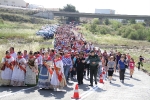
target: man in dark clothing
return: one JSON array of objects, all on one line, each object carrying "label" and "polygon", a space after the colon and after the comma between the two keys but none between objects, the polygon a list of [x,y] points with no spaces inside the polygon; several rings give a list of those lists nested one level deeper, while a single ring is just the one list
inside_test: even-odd
[{"label": "man in dark clothing", "polygon": [[139,58],[138,66],[138,70],[140,70],[140,66],[144,67],[143,66],[143,63],[144,59],[141,55]]},{"label": "man in dark clothing", "polygon": [[98,56],[98,55],[95,54],[94,51],[91,51],[91,55],[87,58],[85,62],[90,61],[90,83],[92,83],[88,86],[93,86],[93,75],[94,77],[96,86],[97,84],[97,73],[100,60]]},{"label": "man in dark clothing", "polygon": [[121,57],[121,53],[119,51],[118,54],[116,56],[116,68],[118,71],[118,61],[119,61]]},{"label": "man in dark clothing", "polygon": [[83,53],[80,53],[79,55],[79,59],[78,57],[77,60],[75,62],[76,67],[77,71],[77,75],[78,85],[83,84],[83,74],[85,67],[85,58],[83,57]]}]

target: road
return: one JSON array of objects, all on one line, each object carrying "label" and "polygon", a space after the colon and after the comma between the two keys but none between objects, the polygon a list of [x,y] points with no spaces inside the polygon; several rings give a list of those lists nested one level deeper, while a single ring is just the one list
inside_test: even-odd
[{"label": "road", "polygon": [[[123,84],[119,81],[119,77],[118,79],[119,74],[117,71],[114,75],[114,77],[111,85],[107,80],[104,84],[100,84],[99,82],[98,86],[90,87],[88,86],[89,82],[89,79],[84,79],[84,84],[79,86],[79,94],[81,98],[80,100],[150,100],[150,77],[146,74],[141,71],[139,71],[136,69],[134,74],[133,77],[134,78],[129,78],[129,71],[127,68],[126,72],[125,77],[125,83]],[[0,87],[0,100],[72,100],[71,97],[72,97],[74,92],[74,88],[77,83],[76,80],[70,80],[67,87],[66,87],[62,90],[58,91],[48,90],[41,90],[36,87]]]}]

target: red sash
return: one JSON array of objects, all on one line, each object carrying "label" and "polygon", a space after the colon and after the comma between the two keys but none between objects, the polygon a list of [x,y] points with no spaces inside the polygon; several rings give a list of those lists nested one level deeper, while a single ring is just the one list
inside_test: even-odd
[{"label": "red sash", "polygon": [[20,69],[24,71],[26,74],[26,69],[20,65],[18,65]]},{"label": "red sash", "polygon": [[16,66],[17,64],[21,70],[23,70],[26,74],[26,69],[19,64],[17,63],[19,62],[16,62]]},{"label": "red sash", "polygon": [[[3,65],[1,69],[1,70],[5,70],[5,67],[7,67],[11,69],[12,71],[14,67],[14,61],[10,63],[9,64],[7,60]],[[11,57],[12,56],[7,56],[4,58],[10,59]]]},{"label": "red sash", "polygon": [[12,70],[13,70],[14,66],[13,68],[13,63],[11,62],[12,63],[5,62],[5,65]]},{"label": "red sash", "polygon": [[[43,62],[43,65],[46,66],[46,67],[51,75],[53,74],[53,70],[45,63],[47,62]],[[51,60],[51,59],[50,55],[47,60]]]},{"label": "red sash", "polygon": [[51,75],[53,74],[53,70],[50,68],[48,66],[45,61],[44,63],[43,61],[43,65],[46,66],[46,67]]},{"label": "red sash", "polygon": [[59,68],[57,68],[55,62],[61,59],[59,58],[58,60],[54,60],[54,68],[56,72],[58,79],[60,82],[62,79],[62,74],[63,73],[59,74]]},{"label": "red sash", "polygon": [[13,66],[13,62],[10,63],[6,62],[5,63],[2,67],[1,70],[5,70],[5,67],[7,67],[11,69],[12,71],[14,67]]}]

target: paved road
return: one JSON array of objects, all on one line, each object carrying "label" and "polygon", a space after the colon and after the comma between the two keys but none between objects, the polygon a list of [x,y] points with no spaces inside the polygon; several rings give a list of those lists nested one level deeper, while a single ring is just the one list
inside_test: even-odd
[{"label": "paved road", "polygon": [[119,80],[118,77],[119,74],[117,73],[115,74],[114,79],[116,79],[116,81],[113,81],[111,85],[109,82],[106,82],[104,86],[102,87],[104,88],[99,88],[95,91],[94,92],[93,94],[89,96],[82,100],[92,100],[90,99],[97,100],[150,100],[150,77],[146,74],[141,71],[139,71],[136,69],[134,74],[132,79],[131,77],[130,79],[129,71],[127,68],[126,72],[125,77],[126,75],[125,82],[123,85]]},{"label": "paved road", "polygon": [[[0,87],[0,100],[10,100],[11,97],[11,100],[37,100],[38,97],[38,100],[50,100],[48,99],[55,100],[71,100],[71,96],[72,97],[74,92],[74,88],[77,83],[76,80],[70,80],[67,87],[66,87],[62,90],[56,92],[52,90],[40,90],[39,88],[35,87]],[[88,86],[89,84],[89,79],[84,79],[84,85],[80,85],[79,88],[79,92],[81,96],[83,96],[87,93],[88,93],[90,89],[93,90],[97,87],[96,86],[92,88]],[[101,87],[103,86],[101,85],[100,85]]]},{"label": "paved road", "polygon": [[[127,69],[125,76],[126,76],[124,85],[121,83],[118,78],[118,73],[115,73],[114,76],[114,82],[113,80],[111,85],[108,81],[105,81],[105,84],[98,84],[97,88],[95,85],[93,88],[92,88],[88,86],[89,82],[89,79],[84,79],[84,85],[80,85],[79,87],[79,91],[81,99],[82,100],[150,100],[150,77],[144,73],[140,71],[135,70],[135,72],[132,79],[130,78],[129,77],[129,70]],[[36,87],[0,87],[0,100],[71,100],[71,96],[73,96],[75,84],[78,83],[74,80],[75,81],[70,80],[67,87],[63,88],[65,89],[60,91],[55,92],[52,90],[40,90]]]}]

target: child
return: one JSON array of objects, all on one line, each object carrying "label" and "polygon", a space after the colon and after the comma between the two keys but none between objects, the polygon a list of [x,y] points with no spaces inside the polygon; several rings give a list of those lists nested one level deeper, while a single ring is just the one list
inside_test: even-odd
[{"label": "child", "polygon": [[135,63],[133,58],[132,57],[129,63],[130,73],[130,77],[131,79],[134,71]]}]

